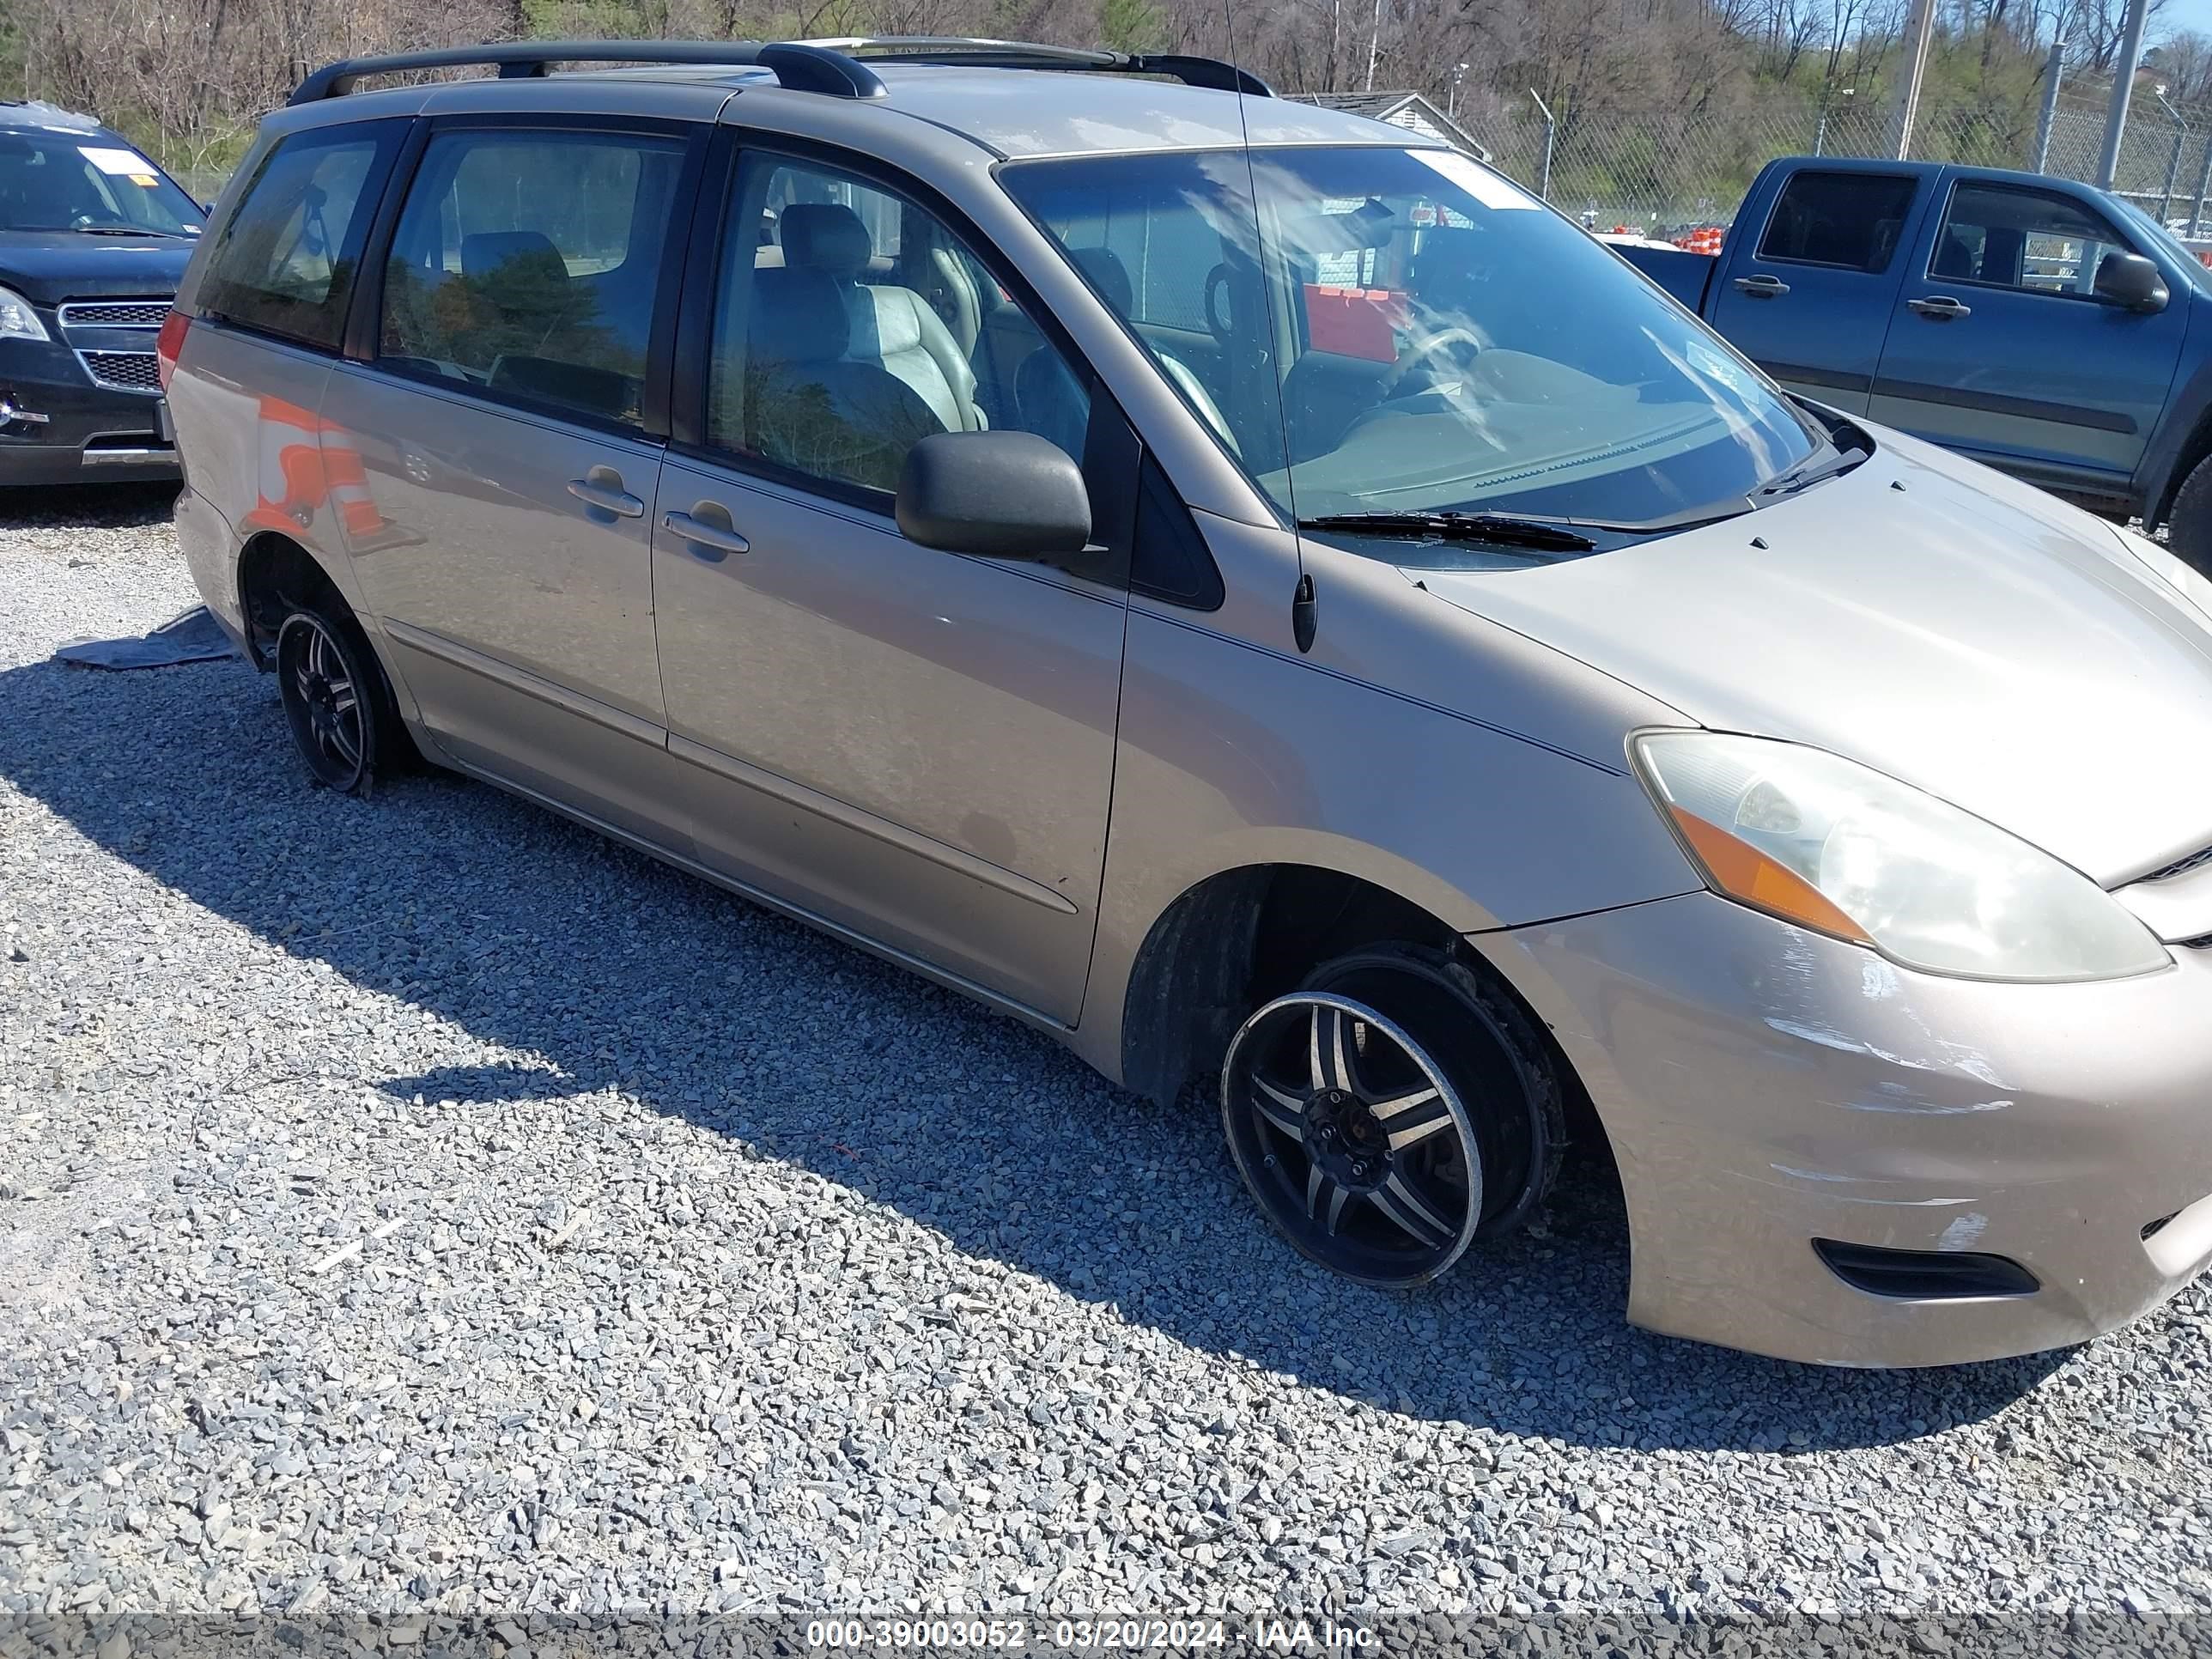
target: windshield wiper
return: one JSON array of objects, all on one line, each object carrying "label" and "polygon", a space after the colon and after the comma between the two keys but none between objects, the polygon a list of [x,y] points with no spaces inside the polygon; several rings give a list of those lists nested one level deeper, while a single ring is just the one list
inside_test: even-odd
[{"label": "windshield wiper", "polygon": [[1336,514],[1298,520],[1299,530],[1480,543],[1547,551],[1595,551],[1599,544],[1578,532],[1553,522],[1510,515],[1444,511],[1428,513],[1382,513]]},{"label": "windshield wiper", "polygon": [[1869,458],[1871,451],[1857,445],[1840,449],[1832,442],[1765,483],[1754,492],[1758,498],[1765,499],[1796,493],[1843,473]]},{"label": "windshield wiper", "polygon": [[183,239],[189,234],[179,232],[168,232],[134,227],[108,226],[88,227],[33,225],[7,227],[16,232],[170,239]]}]

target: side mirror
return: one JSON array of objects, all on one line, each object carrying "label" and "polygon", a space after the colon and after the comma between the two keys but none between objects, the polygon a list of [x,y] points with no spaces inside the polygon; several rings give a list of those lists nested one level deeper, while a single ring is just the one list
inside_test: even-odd
[{"label": "side mirror", "polygon": [[905,458],[894,508],[900,532],[921,546],[995,558],[1040,561],[1081,554],[1090,543],[1092,522],[1087,491],[1079,468],[1061,449],[1042,437],[1014,430],[933,434],[915,444]]},{"label": "side mirror", "polygon": [[2155,264],[2140,254],[2117,252],[2106,254],[2098,267],[2094,282],[2094,293],[2100,297],[2137,312],[2154,313],[2161,310],[2169,303],[2169,290]]}]

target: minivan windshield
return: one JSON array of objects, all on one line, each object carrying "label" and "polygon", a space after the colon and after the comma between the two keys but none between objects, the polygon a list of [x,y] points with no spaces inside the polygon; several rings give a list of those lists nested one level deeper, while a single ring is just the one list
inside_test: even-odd
[{"label": "minivan windshield", "polygon": [[1655,530],[1744,511],[1762,485],[1825,471],[1829,441],[1748,362],[1589,237],[1518,188],[1455,150],[1304,147],[1212,152],[1176,151],[1006,164],[1000,180],[1152,355],[1164,374],[1285,514],[1317,531],[1355,530],[1357,520],[1401,538],[1449,526],[1445,539],[1466,542],[1515,514],[1595,529]]},{"label": "minivan windshield", "polygon": [[178,237],[198,234],[204,217],[199,206],[143,155],[102,135],[76,132],[0,132],[0,232],[70,231],[128,236]]}]

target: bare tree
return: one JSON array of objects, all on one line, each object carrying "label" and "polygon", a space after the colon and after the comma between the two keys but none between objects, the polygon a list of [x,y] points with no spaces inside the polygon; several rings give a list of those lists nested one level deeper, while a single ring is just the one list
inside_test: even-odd
[{"label": "bare tree", "polygon": [[[2068,42],[2069,61],[2102,75],[2111,73],[2124,33],[2128,0],[2069,0],[2059,12],[2057,20]],[[2149,0],[2148,16],[2154,21],[2165,9],[2167,0]]]}]

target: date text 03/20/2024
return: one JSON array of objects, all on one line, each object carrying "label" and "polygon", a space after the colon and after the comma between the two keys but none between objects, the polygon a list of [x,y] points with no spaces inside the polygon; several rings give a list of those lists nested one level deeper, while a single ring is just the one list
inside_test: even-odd
[{"label": "date text 03/20/2024", "polygon": [[1245,1650],[1272,1653],[1343,1652],[1366,1650],[1379,1645],[1376,1635],[1363,1626],[1294,1617],[1255,1617],[1241,1622],[1218,1619],[1112,1617],[1048,1620],[945,1618],[918,1620],[831,1619],[809,1621],[805,1632],[809,1647],[827,1650],[969,1649],[1002,1653],[1049,1650],[1079,1652],[1204,1650]]}]

